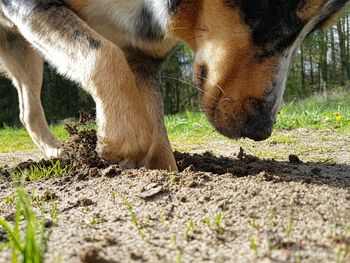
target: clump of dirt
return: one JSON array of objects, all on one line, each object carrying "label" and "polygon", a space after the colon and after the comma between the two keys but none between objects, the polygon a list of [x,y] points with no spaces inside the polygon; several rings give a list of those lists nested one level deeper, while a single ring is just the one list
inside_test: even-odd
[{"label": "clump of dirt", "polygon": [[79,118],[78,122],[81,124],[87,124],[92,123],[93,125],[96,121],[96,112],[89,113],[84,111],[80,111],[79,114]]},{"label": "clump of dirt", "polygon": [[96,150],[97,140],[97,136],[96,132],[94,128],[89,127],[89,124],[95,124],[95,113],[88,113],[80,110],[78,123],[72,124],[66,124],[65,129],[69,135],[68,139],[65,141],[61,149],[61,153],[60,158],[64,160],[68,160],[74,163],[78,167],[88,167],[105,168],[109,165],[101,158],[100,158]]},{"label": "clump of dirt", "polygon": [[74,170],[71,170],[72,176],[77,176],[79,180],[84,180],[89,178],[87,177],[98,177],[103,175],[103,170],[109,166],[98,154],[96,150],[97,140],[97,135],[95,129],[90,127],[94,122],[95,118],[94,114],[90,114],[85,112],[80,112],[80,115],[78,123],[66,124],[65,129],[69,135],[68,139],[63,144],[61,151],[60,158],[48,160],[43,159],[37,162],[30,160],[23,162],[12,168],[6,167],[0,169],[0,177],[6,179],[11,179],[12,175],[20,171],[20,173],[35,167],[43,169],[52,167],[58,163],[62,169],[66,168],[67,166],[74,167]]},{"label": "clump of dirt", "polygon": [[105,259],[101,254],[102,254],[102,248],[97,247],[95,246],[91,247],[89,247],[82,250],[81,250],[79,255],[81,263],[93,263],[97,262],[104,263],[114,263],[115,261]]},{"label": "clump of dirt", "polygon": [[238,159],[234,159],[222,156],[218,157],[210,152],[206,152],[203,154],[195,154],[193,155],[186,153],[175,152],[174,154],[176,159],[179,170],[182,171],[189,168],[193,171],[202,172],[209,172],[215,174],[222,175],[228,173],[234,174],[236,176],[247,176],[247,175],[262,171],[264,166],[266,166],[266,161],[263,162],[258,158],[254,156],[246,154],[242,147],[238,155]]},{"label": "clump of dirt", "polygon": [[10,178],[11,174],[8,170],[9,169],[4,168],[0,168],[0,178],[4,178],[6,179]]},{"label": "clump of dirt", "polygon": [[97,139],[96,131],[92,129],[86,129],[80,130],[79,125],[65,125],[65,128],[69,134],[69,138],[65,142],[62,147],[61,158],[64,160],[69,160],[75,163],[79,167],[86,166],[90,167],[105,168],[108,164],[100,157],[96,151]]},{"label": "clump of dirt", "polygon": [[293,154],[290,154],[289,157],[289,161],[292,163],[297,164],[301,164],[302,162],[298,156]]}]

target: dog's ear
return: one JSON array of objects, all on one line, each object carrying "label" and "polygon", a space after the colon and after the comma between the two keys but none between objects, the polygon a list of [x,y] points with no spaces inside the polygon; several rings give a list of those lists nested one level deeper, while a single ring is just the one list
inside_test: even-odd
[{"label": "dog's ear", "polygon": [[344,14],[344,10],[340,10],[342,11],[339,11],[334,14],[329,18],[323,22],[323,23],[319,25],[319,29],[326,29],[330,27],[336,23],[339,17],[343,14]]}]

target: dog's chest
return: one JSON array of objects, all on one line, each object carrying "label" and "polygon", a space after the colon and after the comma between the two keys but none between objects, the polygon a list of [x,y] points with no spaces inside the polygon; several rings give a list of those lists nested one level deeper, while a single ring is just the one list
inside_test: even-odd
[{"label": "dog's chest", "polygon": [[140,43],[158,41],[164,38],[167,25],[167,14],[168,12],[166,2],[168,1],[158,0],[94,0],[86,1],[66,0],[66,3],[84,19],[92,28],[111,41],[122,47],[132,44],[138,46]]}]

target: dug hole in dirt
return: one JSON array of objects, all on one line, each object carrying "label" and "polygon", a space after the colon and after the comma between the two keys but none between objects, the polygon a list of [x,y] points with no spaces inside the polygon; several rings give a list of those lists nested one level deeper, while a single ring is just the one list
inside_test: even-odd
[{"label": "dug hole in dirt", "polygon": [[[218,157],[209,152],[200,155],[174,152],[180,172],[153,171],[144,169],[132,170],[123,170],[117,165],[110,166],[99,158],[95,150],[97,140],[95,131],[74,126],[66,126],[71,137],[64,143],[61,165],[74,165],[68,176],[27,183],[26,188],[39,196],[51,196],[58,212],[56,224],[47,224],[48,237],[45,262],[254,262],[349,262],[350,232],[350,167],[346,165],[330,165],[315,163],[304,163],[294,154],[286,162],[264,160],[245,154],[242,148],[235,158]],[[1,185],[1,200],[14,193],[10,177],[14,170],[25,170],[34,165],[52,166],[52,161],[26,162],[13,169],[0,169],[0,175],[3,179]],[[10,219],[14,212],[14,205],[4,204],[1,212],[5,218]],[[10,250],[0,251],[0,262],[10,262]],[[49,220],[52,203],[48,197],[45,213]]]}]

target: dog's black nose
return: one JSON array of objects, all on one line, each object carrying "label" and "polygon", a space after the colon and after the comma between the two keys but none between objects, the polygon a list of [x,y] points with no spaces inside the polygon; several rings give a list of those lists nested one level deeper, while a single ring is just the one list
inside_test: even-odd
[{"label": "dog's black nose", "polygon": [[266,139],[270,137],[272,133],[272,129],[273,123],[271,119],[271,121],[258,118],[259,119],[250,119],[246,124],[245,128],[244,128],[242,133],[243,137],[247,137],[255,141],[261,141]]}]

